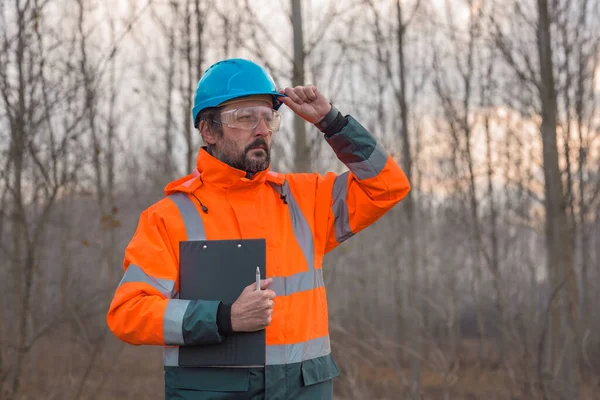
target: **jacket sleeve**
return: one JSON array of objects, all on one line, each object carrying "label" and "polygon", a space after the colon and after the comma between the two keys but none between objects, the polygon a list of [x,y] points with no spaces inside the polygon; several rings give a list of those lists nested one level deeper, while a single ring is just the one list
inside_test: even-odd
[{"label": "jacket sleeve", "polygon": [[326,242],[325,251],[328,252],[344,241],[373,223],[407,195],[410,189],[410,185],[404,172],[376,139],[351,116],[347,116],[348,122],[340,132],[325,138],[339,158],[350,170],[337,176],[331,172],[323,177],[324,182],[319,183],[320,199],[327,199],[327,209]]},{"label": "jacket sleeve", "polygon": [[124,267],[125,273],[116,290],[107,315],[107,322],[110,329],[120,339],[133,345],[176,345],[211,344],[221,342],[222,338],[217,329],[216,320],[219,301],[192,301],[175,298],[178,287],[178,263],[175,251],[172,247],[164,220],[153,206],[141,214],[137,229],[125,252]]}]

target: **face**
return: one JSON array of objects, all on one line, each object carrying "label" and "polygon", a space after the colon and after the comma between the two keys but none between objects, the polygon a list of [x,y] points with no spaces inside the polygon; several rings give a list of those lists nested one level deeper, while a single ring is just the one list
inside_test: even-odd
[{"label": "face", "polygon": [[[215,151],[213,155],[220,160],[233,167],[251,173],[256,173],[267,169],[270,163],[270,157],[272,133],[268,128],[264,118],[254,129],[244,128],[233,128],[222,123],[223,135],[212,135],[207,141],[212,144]],[[242,109],[245,107],[264,107],[266,111],[272,108],[272,106],[263,101],[251,100],[246,100],[223,107],[220,113],[224,113],[233,109]]]}]

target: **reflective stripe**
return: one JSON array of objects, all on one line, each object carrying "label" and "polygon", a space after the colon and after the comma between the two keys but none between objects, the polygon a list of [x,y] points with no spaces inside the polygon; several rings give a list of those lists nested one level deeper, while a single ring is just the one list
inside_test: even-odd
[{"label": "reflective stripe", "polygon": [[186,310],[190,303],[190,300],[170,299],[168,302],[163,318],[164,341],[166,345],[182,345],[184,342],[182,330],[183,320]]},{"label": "reflective stripe", "polygon": [[173,280],[157,278],[151,276],[145,273],[139,266],[130,263],[119,285],[120,286],[125,283],[146,283],[154,288],[167,298],[172,298],[175,284]]},{"label": "reflective stripe", "polygon": [[187,240],[204,240],[206,237],[203,222],[193,202],[187,194],[179,192],[168,196],[176,205],[178,208],[185,225]]},{"label": "reflective stripe", "polygon": [[164,349],[163,360],[164,366],[178,366],[179,347],[165,347]]},{"label": "reflective stripe", "polygon": [[[288,345],[266,345],[266,365],[275,365],[295,363],[312,359],[330,354],[331,350],[330,340],[329,335],[304,342]],[[165,347],[163,357],[164,366],[178,366],[179,347]]]},{"label": "reflective stripe", "polygon": [[275,292],[277,296],[286,296],[291,294],[309,290],[324,286],[323,272],[321,268],[299,273],[285,277],[272,277],[273,282],[270,288]]},{"label": "reflective stripe", "polygon": [[[281,190],[284,195],[286,195],[286,199],[290,213],[294,235],[305,257],[309,270],[314,270],[314,240],[312,232],[309,225],[293,195],[289,187],[289,185],[286,180],[281,186]],[[277,191],[276,184],[270,182],[273,189]]]},{"label": "reflective stripe", "polygon": [[384,168],[388,158],[388,153],[378,142],[368,159],[363,161],[345,164],[354,173],[359,180],[362,180],[375,177]]},{"label": "reflective stripe", "polygon": [[340,243],[344,241],[353,235],[353,233],[350,228],[348,208],[346,202],[349,171],[337,176],[334,183],[332,194],[333,200],[332,209],[334,217],[334,221],[336,237],[336,240]]},{"label": "reflective stripe", "polygon": [[296,363],[323,356],[330,354],[331,350],[330,340],[329,335],[295,344],[285,345],[266,345],[266,365],[275,365]]},{"label": "reflective stripe", "polygon": [[[164,348],[163,358],[163,362],[164,366],[178,366],[179,351],[179,347],[177,346],[172,346],[168,347]],[[178,298],[179,298],[179,293],[175,293],[173,297]]]},{"label": "reflective stripe", "polygon": [[[203,222],[192,199],[187,194],[179,192],[167,196],[176,204],[185,225],[187,240],[205,240],[206,238]],[[185,312],[190,303],[189,300],[173,299],[169,301],[164,317],[164,337],[166,345],[183,345],[184,343],[182,328]],[[179,347],[164,347],[163,362],[165,366],[178,366]],[[190,185],[199,175],[196,169],[193,174],[193,178],[186,182],[186,185]],[[174,293],[173,297],[179,297],[179,293]]]}]

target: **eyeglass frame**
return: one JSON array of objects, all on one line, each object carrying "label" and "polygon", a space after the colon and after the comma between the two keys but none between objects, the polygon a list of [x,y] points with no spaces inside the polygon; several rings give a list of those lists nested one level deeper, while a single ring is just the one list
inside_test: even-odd
[{"label": "eyeglass frame", "polygon": [[[259,118],[255,125],[251,128],[247,128],[232,126],[230,124],[220,121],[213,119],[212,121],[221,125],[226,126],[232,129],[244,129],[253,130],[257,128],[260,123],[264,120],[268,130],[273,133],[279,131],[280,125],[276,130],[270,129],[266,117],[262,116],[264,117]],[[279,117],[279,122],[280,120],[279,126],[281,123],[281,114],[277,111],[271,108],[272,115]],[[219,115],[220,116],[224,113],[228,113],[239,110],[241,109],[232,109],[220,112]]]}]

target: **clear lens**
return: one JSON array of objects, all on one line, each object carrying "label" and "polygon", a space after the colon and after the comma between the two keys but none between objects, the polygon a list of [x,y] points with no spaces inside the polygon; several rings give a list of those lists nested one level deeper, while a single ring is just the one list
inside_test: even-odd
[{"label": "clear lens", "polygon": [[259,124],[261,120],[264,120],[269,130],[275,132],[279,130],[281,118],[278,112],[268,107],[255,106],[257,107],[246,107],[238,109],[232,109],[221,113],[221,122],[231,128],[244,129],[250,130],[256,128]]}]

